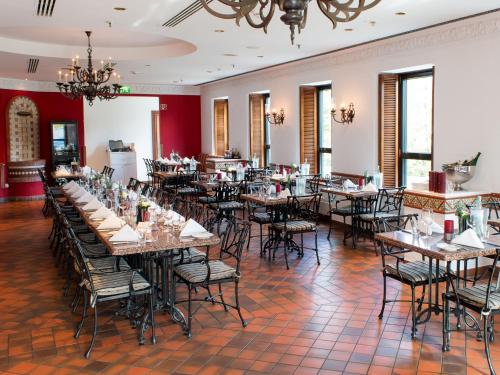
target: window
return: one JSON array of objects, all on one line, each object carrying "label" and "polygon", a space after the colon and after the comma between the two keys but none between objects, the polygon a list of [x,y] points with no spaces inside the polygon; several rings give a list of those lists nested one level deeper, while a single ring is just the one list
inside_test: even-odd
[{"label": "window", "polygon": [[384,186],[411,186],[413,183],[427,181],[428,173],[432,168],[433,134],[433,95],[434,77],[433,70],[401,74],[384,74],[379,77],[379,100],[380,106],[379,129],[379,158],[381,170],[384,174]]},{"label": "window", "polygon": [[400,166],[400,185],[410,186],[416,182],[422,182],[428,180],[428,173],[432,168],[432,148],[433,120],[433,75],[431,70],[425,72],[402,75],[400,79],[400,106],[401,106],[399,167]]},{"label": "window", "polygon": [[318,87],[317,93],[318,97],[318,158],[319,168],[318,172],[323,176],[330,174],[332,167],[332,134],[331,127],[332,123],[331,114],[332,102],[331,100],[332,96],[331,85]]},{"label": "window", "polygon": [[308,161],[310,165],[310,173],[315,174],[319,173],[323,175],[331,173],[332,158],[331,127],[331,85],[323,86],[304,86],[300,88],[300,93],[301,115],[300,119],[301,127],[301,163]]},{"label": "window", "polygon": [[228,99],[215,99],[214,102],[214,153],[219,156],[223,156],[225,152],[228,148]]},{"label": "window", "polygon": [[270,161],[270,141],[269,122],[266,116],[266,113],[269,109],[270,98],[269,94],[251,94],[250,97],[250,148],[249,146],[250,153],[250,157],[255,157],[259,158],[259,166],[262,167],[267,165]]}]

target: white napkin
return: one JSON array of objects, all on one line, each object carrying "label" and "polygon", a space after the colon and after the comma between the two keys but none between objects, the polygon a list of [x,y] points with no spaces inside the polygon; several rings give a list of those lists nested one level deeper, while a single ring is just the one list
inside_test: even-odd
[{"label": "white napkin", "polygon": [[[433,221],[431,225],[432,233],[440,234],[444,234],[444,230],[443,226],[440,225],[434,221]],[[425,222],[423,220],[419,220],[419,230],[424,233],[426,232]]]},{"label": "white napkin", "polygon": [[356,187],[358,186],[354,184],[350,179],[346,179],[343,183],[343,187],[347,189],[357,188]]},{"label": "white napkin", "polygon": [[370,192],[378,192],[378,190],[376,186],[371,182],[367,184],[363,189],[363,191]]},{"label": "white napkin", "polygon": [[72,188],[77,185],[74,180],[71,180],[71,181],[63,185],[62,189],[66,191],[70,190]]},{"label": "white napkin", "polygon": [[291,196],[290,190],[287,187],[285,190],[280,192],[279,195],[280,198],[286,198],[290,196]]},{"label": "white napkin", "polygon": [[90,219],[94,220],[99,219],[104,219],[113,213],[110,210],[104,206],[102,206],[90,216]]},{"label": "white napkin", "polygon": [[176,212],[172,210],[168,210],[166,214],[166,218],[169,219],[174,220],[178,220],[184,223],[185,219],[183,216]]},{"label": "white napkin", "polygon": [[89,176],[91,174],[92,170],[92,168],[88,166],[84,166],[82,169],[82,171],[85,176]]},{"label": "white napkin", "polygon": [[71,195],[75,193],[81,189],[82,188],[78,185],[76,184],[74,185],[67,190],[66,191],[67,194]]},{"label": "white napkin", "polygon": [[190,162],[190,158],[186,157],[183,159],[183,163],[185,164],[189,164]]},{"label": "white napkin", "polygon": [[452,243],[460,245],[468,246],[476,248],[485,249],[484,245],[481,241],[477,235],[474,230],[469,228],[465,231],[456,237],[452,240]]},{"label": "white napkin", "polygon": [[203,233],[207,232],[207,230],[193,219],[189,219],[182,230],[180,234],[181,237],[186,237],[201,233]]},{"label": "white napkin", "polygon": [[127,224],[126,224],[114,235],[108,240],[111,242],[138,242],[139,240],[139,234],[135,231]]},{"label": "white napkin", "polygon": [[222,181],[232,181],[232,178],[229,176],[228,175],[224,176],[221,180]]},{"label": "white napkin", "polygon": [[89,211],[98,210],[99,208],[103,206],[103,204],[95,197],[93,197],[86,205],[81,208],[85,211]]},{"label": "white napkin", "polygon": [[276,193],[276,189],[274,185],[272,185],[268,187],[266,193],[267,195],[271,195]]},{"label": "white napkin", "polygon": [[164,157],[162,161],[164,163],[169,164],[171,161],[166,157]]},{"label": "white napkin", "polygon": [[71,198],[76,199],[77,199],[81,197],[86,193],[87,193],[86,190],[80,187],[77,190],[71,193]]},{"label": "white napkin", "polygon": [[112,212],[97,228],[98,230],[117,229],[119,229],[125,224],[123,220],[119,218],[113,213]]},{"label": "white napkin", "polygon": [[281,174],[273,174],[272,177],[272,179],[279,179],[283,178],[283,175]]},{"label": "white napkin", "polygon": [[85,203],[85,204],[91,201],[93,197],[90,193],[85,191],[85,193],[83,195],[76,199],[76,203]]}]

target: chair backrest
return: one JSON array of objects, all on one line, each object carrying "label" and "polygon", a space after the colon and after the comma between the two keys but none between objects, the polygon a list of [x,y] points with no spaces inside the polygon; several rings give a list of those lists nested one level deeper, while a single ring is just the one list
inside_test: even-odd
[{"label": "chair backrest", "polygon": [[220,259],[223,260],[229,258],[234,258],[236,261],[236,271],[239,276],[240,272],[240,265],[242,256],[242,252],[247,242],[250,229],[250,223],[245,221],[228,222],[224,232],[222,235],[220,253]]},{"label": "chair backrest", "polygon": [[141,195],[145,196],[146,197],[150,197],[153,191],[153,187],[148,183],[145,183],[142,187],[141,191]]},{"label": "chair backrest", "polygon": [[484,307],[488,312],[491,308],[490,300],[493,294],[497,299],[500,294],[500,270],[498,264],[500,257],[500,248],[496,248],[496,254],[494,259],[493,264],[490,269],[490,274],[488,280],[488,285],[486,294],[485,307]]},{"label": "chair backrest", "polygon": [[[412,226],[417,224],[418,214],[407,214],[405,215],[398,215],[387,217],[379,217],[374,220],[374,233],[382,233],[407,230],[408,226]],[[377,254],[381,254],[383,267],[385,267],[386,263],[385,255],[395,256],[398,254],[403,254],[409,252],[409,250],[400,248],[401,247],[390,246],[383,244],[379,241],[375,241],[375,245]]]},{"label": "chair backrest", "polygon": [[239,198],[243,185],[243,181],[237,184],[229,182],[225,182],[221,183],[217,187],[215,192],[216,202],[222,202],[235,201],[239,200]]},{"label": "chair backrest", "polygon": [[321,179],[321,175],[317,174],[319,175],[314,175],[306,176],[306,193],[319,193],[319,186]]},{"label": "chair backrest", "polygon": [[285,226],[288,221],[300,220],[304,220],[311,221],[317,223],[319,218],[319,207],[321,199],[322,194],[309,194],[307,195],[299,195],[301,196],[294,195],[287,197],[287,203],[284,218]]},{"label": "chair backrest", "polygon": [[406,187],[398,187],[396,188],[385,188],[379,189],[375,203],[375,206],[373,211],[375,216],[378,213],[389,213],[393,214],[400,215],[402,207],[403,202],[404,194]]}]

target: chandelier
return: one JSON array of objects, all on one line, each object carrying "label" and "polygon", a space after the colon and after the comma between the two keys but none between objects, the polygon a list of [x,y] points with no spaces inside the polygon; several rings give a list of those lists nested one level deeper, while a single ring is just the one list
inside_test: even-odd
[{"label": "chandelier", "polygon": [[[299,32],[306,26],[308,4],[311,0],[199,0],[202,5],[210,14],[223,19],[235,19],[238,26],[241,19],[245,18],[250,26],[256,28],[262,28],[267,34],[267,28],[274,14],[276,5],[283,14],[280,18],[282,22],[290,27],[292,46],[294,43],[296,28]],[[334,29],[339,22],[348,22],[353,20],[359,16],[362,12],[373,7],[378,4],[381,0],[316,0],[319,8],[324,15],[331,20]],[[220,13],[211,8],[208,4],[214,1],[223,4],[231,9],[231,13]]]},{"label": "chandelier", "polygon": [[[115,73],[112,64],[110,57],[106,64],[101,59],[101,69],[94,69],[92,62],[92,49],[90,41],[91,31],[86,31],[88,42],[88,50],[87,48],[88,57],[87,68],[79,66],[79,57],[72,59],[72,63],[69,69],[69,73],[65,73],[63,78],[62,72],[59,70],[57,86],[62,95],[71,99],[77,99],[81,97],[85,97],[91,107],[96,97],[102,100],[108,100],[116,98],[120,92],[121,87],[120,82],[120,76]],[[110,85],[105,84],[113,78],[114,83]]]}]

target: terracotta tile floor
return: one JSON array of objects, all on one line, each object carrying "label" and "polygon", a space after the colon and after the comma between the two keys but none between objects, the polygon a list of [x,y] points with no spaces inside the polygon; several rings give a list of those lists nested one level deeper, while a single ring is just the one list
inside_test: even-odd
[{"label": "terracotta tile floor", "polygon": [[[244,259],[241,298],[248,327],[243,330],[234,312],[225,313],[221,307],[206,304],[196,313],[193,340],[188,340],[166,315],[157,315],[159,344],[138,346],[135,332],[123,318],[113,318],[111,314],[103,314],[96,347],[90,360],[84,360],[83,354],[90,338],[88,326],[78,341],[73,338],[74,328],[79,316],[71,313],[68,307],[71,297],[62,297],[62,283],[46,241],[52,221],[41,216],[41,202],[0,203],[0,372],[18,374],[79,374],[99,372],[113,374],[253,374],[263,373],[284,374],[424,374],[438,373],[459,374],[488,374],[481,343],[476,341],[473,332],[453,334],[451,352],[441,353],[441,328],[439,316],[433,316],[431,322],[419,328],[418,339],[411,341],[410,330],[409,305],[390,305],[382,322],[377,319],[380,306],[381,291],[380,258],[375,257],[371,246],[361,244],[357,250],[342,246],[338,232],[331,243],[326,240],[326,227],[322,228],[319,241],[321,266],[316,266],[314,253],[307,253],[301,261],[292,256],[291,268],[288,272],[281,257],[273,265],[258,257],[257,248],[251,249]],[[496,368],[500,370],[500,345],[498,341],[492,346]],[[389,291],[390,296],[403,293],[401,286],[391,281]],[[232,298],[232,291],[229,287],[226,298]]]}]

